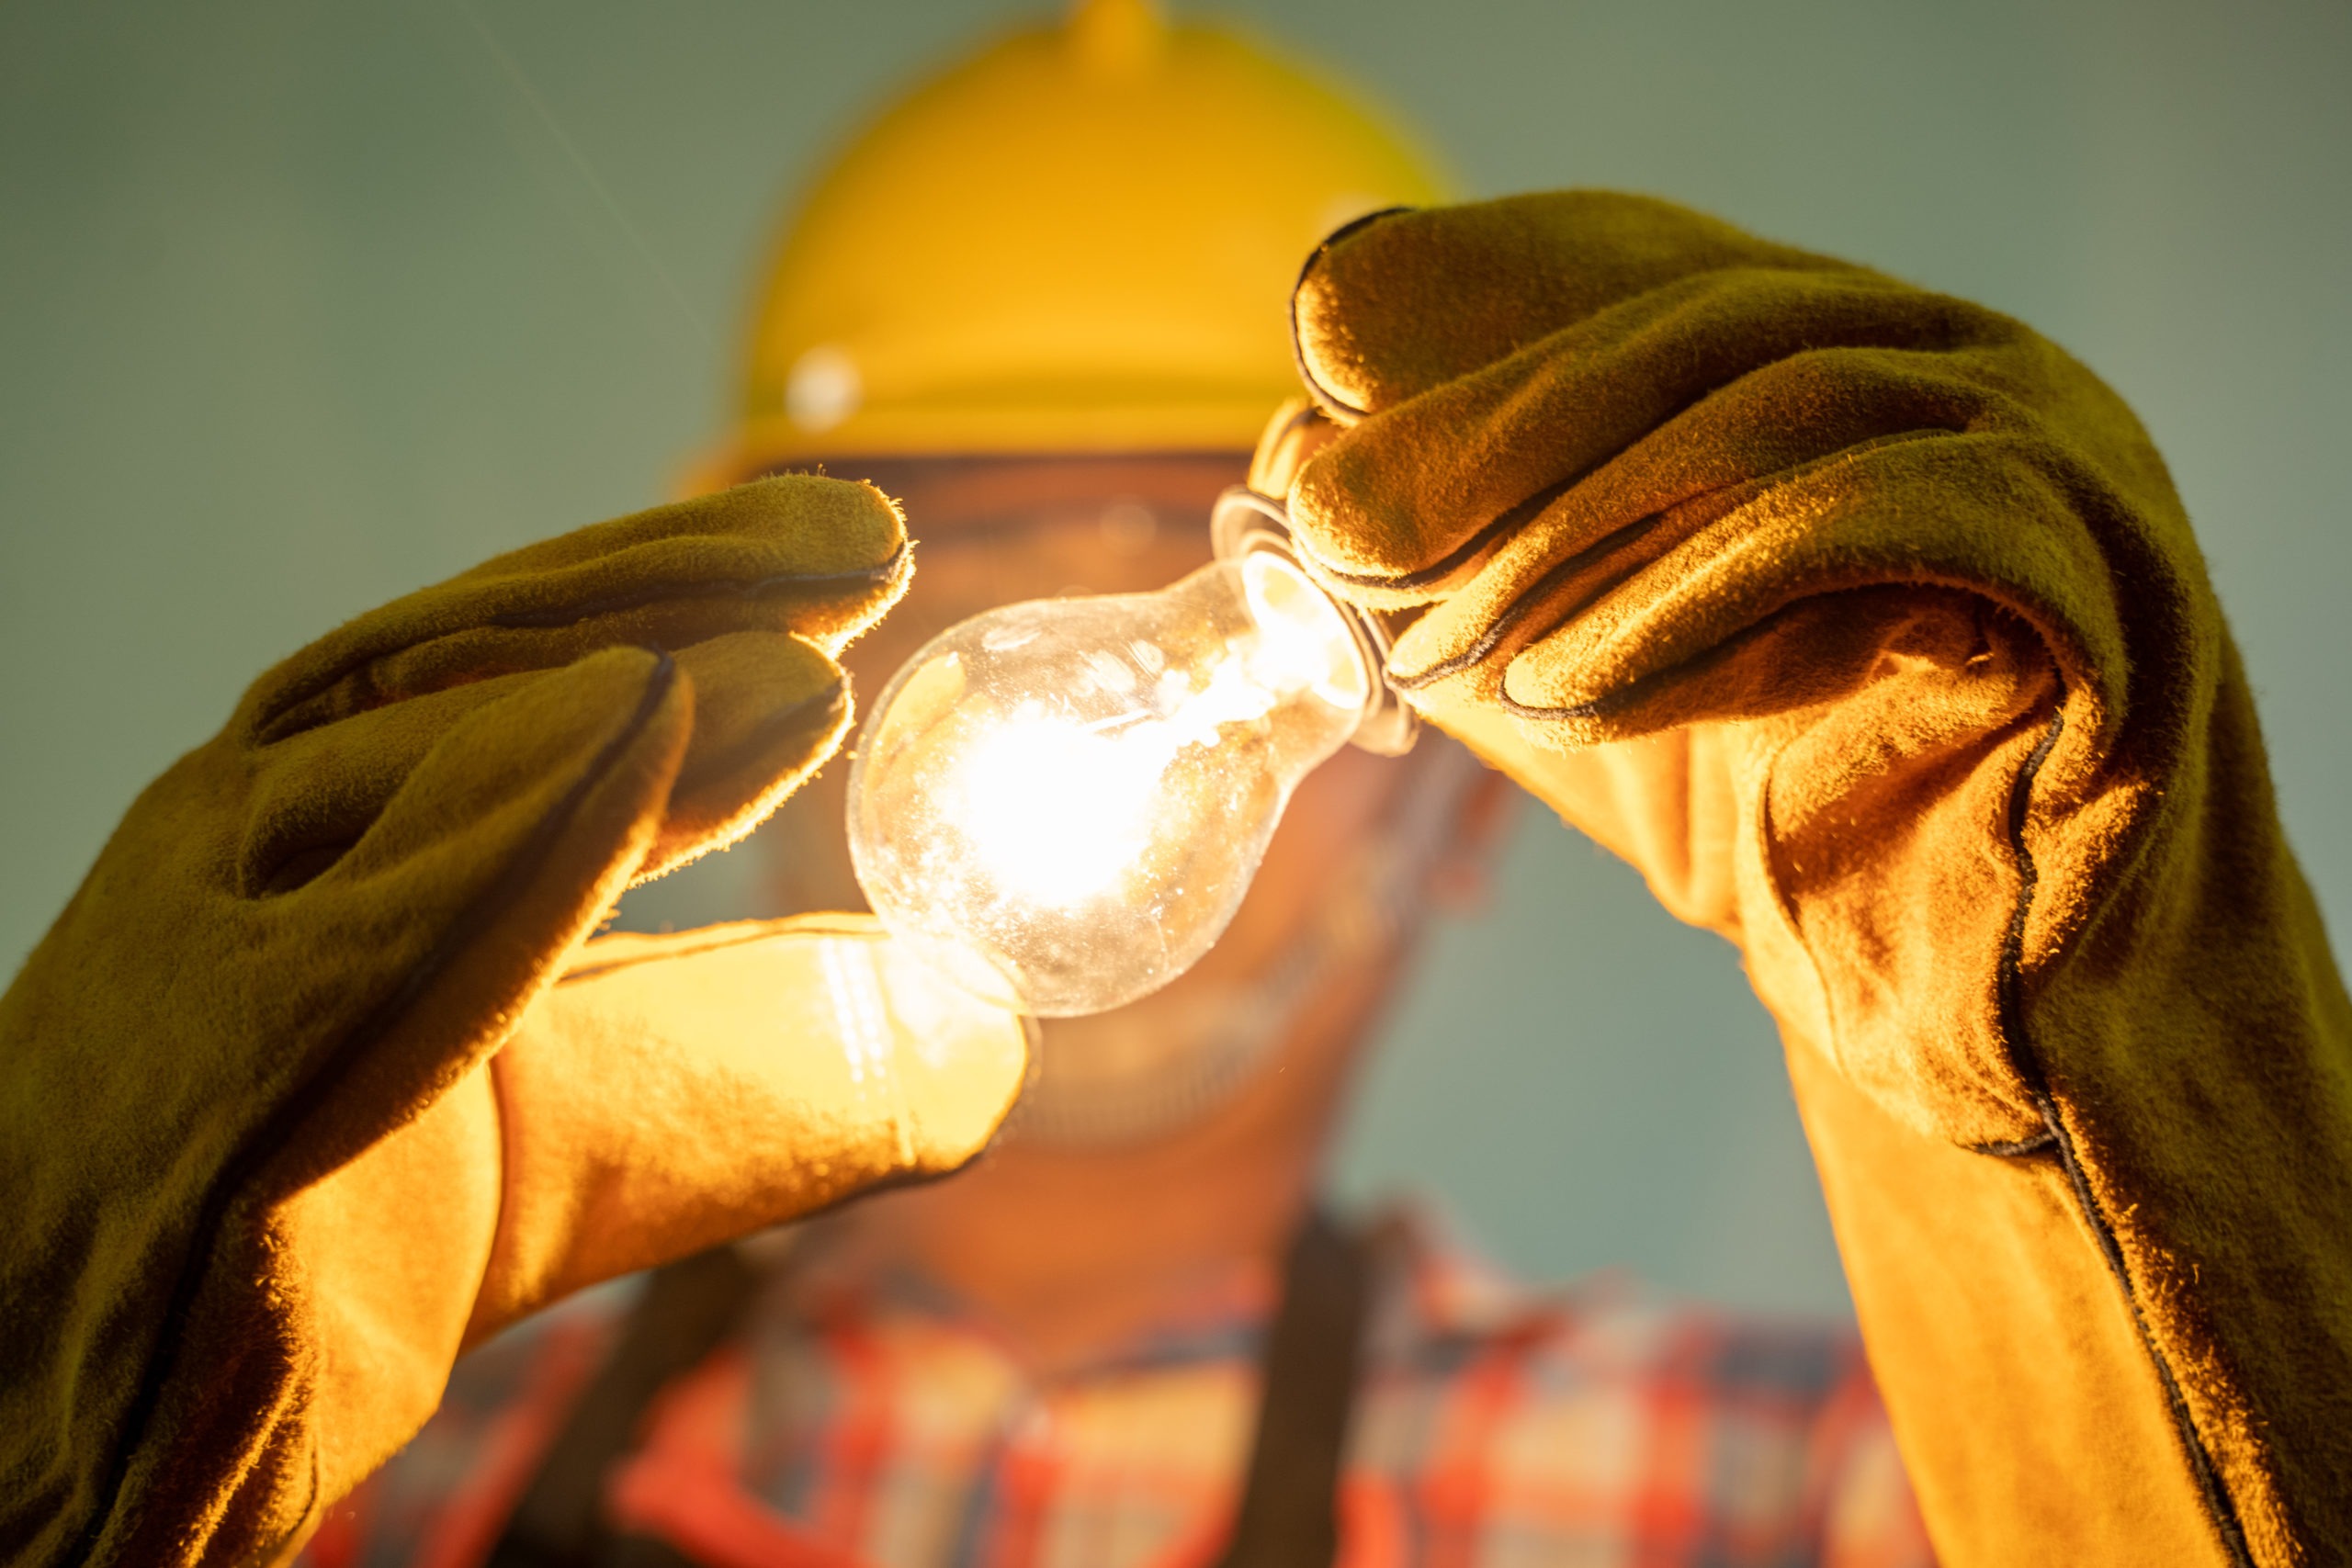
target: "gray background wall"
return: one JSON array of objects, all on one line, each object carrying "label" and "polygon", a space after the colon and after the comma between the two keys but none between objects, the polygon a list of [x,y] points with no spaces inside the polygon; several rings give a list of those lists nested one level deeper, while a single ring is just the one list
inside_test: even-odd
[{"label": "gray background wall", "polygon": [[[1030,7],[992,0],[869,0],[857,6],[747,0],[455,0],[411,5],[17,3],[0,10],[0,965],[29,948],[142,782],[215,728],[254,671],[342,618],[502,548],[662,498],[679,458],[719,428],[731,333],[782,197],[872,96]],[[2352,6],[2184,0],[1566,2],[1239,0],[1224,10],[1347,73],[1421,123],[1480,194],[1571,182],[1643,188],[2019,313],[2072,347],[2134,401],[2175,466],[2260,691],[2289,828],[2339,930],[2351,920],[2351,537],[2342,472],[2352,412]],[[1667,921],[1628,872],[1530,810],[1487,914],[1442,931],[1370,1078],[1340,1168],[1352,1192],[1410,1179],[1436,1190],[1507,1259],[1547,1274],[1621,1261],[1669,1286],[1752,1306],[1839,1309],[1843,1290],[1770,1032],[1723,944]],[[724,860],[637,911],[641,919],[735,913],[747,880]]]}]

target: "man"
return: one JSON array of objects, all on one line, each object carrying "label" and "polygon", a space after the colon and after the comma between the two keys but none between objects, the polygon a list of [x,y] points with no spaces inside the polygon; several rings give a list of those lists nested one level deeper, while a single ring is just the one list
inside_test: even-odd
[{"label": "man", "polygon": [[[1154,996],[1103,1016],[1044,1021],[1039,1075],[992,1156],[950,1184],[877,1198],[765,1249],[757,1291],[714,1348],[663,1347],[667,1388],[635,1380],[650,1438],[579,1459],[582,1431],[628,1427],[605,1408],[627,1330],[589,1312],[477,1356],[435,1423],[327,1524],[311,1561],[588,1559],[649,1539],[699,1560],[1122,1564],[1214,1558],[1225,1545],[1253,1449],[1266,1329],[1348,1076],[1430,907],[1476,885],[1507,785],[1434,732],[1400,761],[1347,749],[1304,781],[1233,928],[1196,968]],[[1275,404],[1298,401],[1280,316],[1296,260],[1329,228],[1364,209],[1441,194],[1425,161],[1361,110],[1215,30],[1168,30],[1140,8],[1097,4],[1060,28],[1015,38],[923,87],[870,128],[816,187],[790,232],[754,336],[742,431],[706,482],[812,468],[872,480],[906,508],[921,563],[909,594],[843,657],[858,692],[873,694],[933,635],[996,604],[1063,593],[1155,591],[1208,561],[1210,504],[1250,474],[1250,447]],[[1550,1299],[1511,1288],[1403,1214],[1367,1238],[1369,1338],[1336,1506],[1353,1551],[1510,1538],[1537,1561],[1617,1539],[1626,1551],[1896,1562],[1926,1556],[1883,1418],[1851,1341],[1609,1298]],[[861,908],[842,835],[844,767],[805,784],[761,837],[785,910]],[[1452,1476],[1490,1472],[1480,1499],[1445,1497]],[[1544,1431],[1607,1427],[1611,1438],[1544,1445]]]},{"label": "man", "polygon": [[[1668,908],[1736,939],[1783,1029],[1860,1308],[1939,1546],[1950,1561],[2321,1561],[2345,1541],[2328,1408],[2343,1389],[2346,1009],[2271,814],[2245,694],[2159,463],[2105,389],[2013,322],[1647,202],[1572,194],[1382,219],[1317,249],[1292,302],[1297,363],[1322,416],[1276,424],[1252,479],[1290,502],[1303,550],[1333,587],[1406,619],[1389,672],[1420,709],[1642,867]],[[1046,1036],[1034,1123],[966,1179],[876,1201],[772,1256],[747,1316],[725,1261],[662,1275],[603,1367],[593,1312],[501,1347],[536,1385],[478,1433],[428,1433],[316,1547],[348,1552],[455,1454],[471,1480],[435,1551],[528,1556],[582,1539],[715,1561],[1027,1561],[1329,1560],[1332,1535],[1363,1560],[1902,1560],[1901,1495],[1859,1365],[1837,1348],[1592,1300],[1532,1308],[1486,1287],[1409,1228],[1357,1244],[1299,1224],[1317,1136],[1413,908],[1476,845],[1479,796],[1436,746],[1394,765],[1347,756],[1312,779],[1228,942],[1135,1017]],[[198,976],[443,886],[407,844],[530,874],[492,877],[377,1005],[332,1032],[330,1062],[209,1167],[139,1232],[251,1263],[164,1293],[161,1364],[109,1400],[107,1340],[44,1309],[48,1365],[91,1369],[62,1442],[44,1560],[167,1539],[187,1553],[278,1541],[373,1462],[366,1390],[423,1388],[456,1346],[630,1259],[675,1255],[972,1149],[1007,1089],[1001,1025],[941,1001],[978,1076],[944,1084],[892,1054],[920,1108],[828,1137],[806,1091],[751,1098],[788,1136],[767,1144],[725,1093],[677,1094],[640,1033],[690,1053],[746,1027],[738,955],[820,949],[821,975],[848,969],[846,929],[601,944],[569,961],[592,897],[741,829],[840,732],[826,660],[904,581],[893,531],[848,487],[780,480],[525,553],[341,633],[259,686],[226,757],[201,753],[152,793],[9,998],[17,1062],[81,1066],[73,976],[111,952],[125,979],[112,1037],[205,1008],[130,869],[233,864],[241,939]],[[1156,586],[1194,558],[1213,461],[1068,462],[1068,449],[1217,448],[1216,377],[1159,400],[1090,396],[1050,465],[1023,456],[1103,331],[1006,311],[960,335],[910,310],[941,362],[1037,343],[1066,356],[993,393],[944,372],[928,386],[847,329],[793,341],[759,408],[786,407],[810,441],[751,458],[788,468],[833,449],[902,496],[939,579],[935,617],[1055,586]],[[439,1273],[337,1254],[338,1230],[383,1224],[383,1194],[492,1193],[489,1225],[413,1222],[466,1287],[454,1324]],[[65,1223],[106,1170],[51,1153],[54,1189],[9,1299],[45,1307],[119,1255]],[[1097,114],[1142,98],[1165,44],[1132,10],[1098,6],[1066,42]],[[1261,1069],[1206,1085],[1159,1073],[1154,1047],[1284,1018]],[[777,964],[794,1053],[844,1014]],[[247,777],[262,793],[242,838],[197,810]],[[618,641],[677,649],[696,693],[690,734],[661,665]],[[901,1021],[921,987],[883,954],[861,961]],[[485,771],[491,714],[546,764]],[[902,465],[917,415],[960,463]],[[928,629],[896,624],[860,652],[883,669]],[[308,1041],[301,1011],[262,1015],[258,1038]],[[767,1086],[745,1050],[702,1084]],[[351,1082],[417,1109],[389,1130]],[[922,232],[961,232],[941,209],[899,205]],[[923,105],[870,144],[903,155]],[[1197,330],[1159,343],[1213,369]],[[204,1378],[187,1347],[245,1355]],[[993,80],[1012,105],[1038,101],[1018,71]]]}]

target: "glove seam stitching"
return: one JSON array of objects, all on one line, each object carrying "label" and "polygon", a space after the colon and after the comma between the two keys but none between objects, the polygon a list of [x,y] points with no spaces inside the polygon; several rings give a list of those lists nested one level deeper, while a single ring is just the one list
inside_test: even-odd
[{"label": "glove seam stitching", "polygon": [[2240,1518],[2217,1465],[2196,1426],[2177,1375],[2151,1331],[2119,1241],[2091,1187],[2032,1045],[2024,1021],[2022,957],[2025,932],[2038,883],[2038,867],[2026,837],[2033,783],[2064,731],[2067,687],[2063,672],[2057,672],[2058,689],[2052,724],[2025,761],[2012,785],[2007,832],[2020,881],[1996,970],[1996,1006],[2016,1068],[2045,1132],[2009,1147],[1981,1145],[1974,1151],[2004,1158],[2043,1149],[2053,1151],[2106,1266],[2120,1286],[2139,1337],[2158,1377],[2176,1431],[2209,1517],[2233,1568],[2256,1568]]}]

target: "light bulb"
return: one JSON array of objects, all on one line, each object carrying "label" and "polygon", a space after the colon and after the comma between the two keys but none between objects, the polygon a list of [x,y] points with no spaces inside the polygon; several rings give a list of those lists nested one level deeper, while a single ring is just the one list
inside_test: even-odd
[{"label": "light bulb", "polygon": [[1408,721],[1379,674],[1385,647],[1377,627],[1323,592],[1288,552],[1277,503],[1241,491],[1219,504],[1219,560],[1156,592],[1036,601],[997,609],[953,626],[915,654],[895,675],[864,726],[851,775],[848,835],[856,872],[874,910],[896,936],[979,996],[1036,1016],[1065,1016],[1106,1010],[1155,990],[1197,961],[1230,922],[1297,780],[1374,722],[1384,750],[1409,743]]}]

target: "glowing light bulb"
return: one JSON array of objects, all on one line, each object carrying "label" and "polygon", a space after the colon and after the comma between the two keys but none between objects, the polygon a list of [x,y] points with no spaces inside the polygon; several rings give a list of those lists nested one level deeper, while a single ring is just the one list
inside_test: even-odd
[{"label": "glowing light bulb", "polygon": [[1162,986],[1198,960],[1231,920],[1296,781],[1372,723],[1381,750],[1403,750],[1410,724],[1378,673],[1385,647],[1376,626],[1324,593],[1287,552],[1275,502],[1232,491],[1220,508],[1220,559],[1159,592],[1038,601],[998,609],[952,627],[907,661],[880,697],[863,728],[850,781],[849,840],[859,879],[876,912],[894,934],[978,995],[1039,1016],[1082,1014],[1119,1006]]}]

